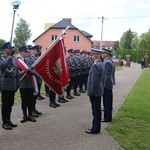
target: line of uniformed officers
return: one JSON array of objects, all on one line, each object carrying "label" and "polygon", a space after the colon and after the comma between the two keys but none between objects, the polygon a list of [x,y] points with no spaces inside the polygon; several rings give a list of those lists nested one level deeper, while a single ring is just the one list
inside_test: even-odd
[{"label": "line of uniformed officers", "polygon": [[[19,87],[20,91],[21,101],[21,106],[23,114],[23,119],[22,117],[21,123],[25,123],[27,121],[36,122],[36,119],[33,117],[38,117],[38,116],[43,114],[37,110],[36,107],[36,99],[43,99],[45,98],[40,95],[39,91],[35,96],[34,93],[34,85],[31,79],[32,74],[36,77],[37,84],[40,92],[40,88],[42,83],[41,79],[32,69],[28,69],[26,73],[22,68],[17,65],[17,59],[21,59],[29,68],[31,68],[32,65],[40,55],[40,52],[41,46],[37,45],[32,47],[31,45],[20,47],[18,50],[19,54],[16,58],[14,55],[14,48],[12,47],[10,42],[7,42],[1,47],[2,55],[0,58],[0,81],[2,105],[1,107],[2,119],[2,127],[7,130],[11,130],[13,127],[17,127],[17,124],[14,124],[11,120],[11,116],[12,106],[14,105],[14,101],[15,93],[18,89]],[[31,53],[32,50],[32,55]]]},{"label": "line of uniformed officers", "polygon": [[[36,109],[36,100],[38,99],[40,100],[45,98],[40,95],[40,90],[42,82],[42,79],[33,71],[32,66],[39,57],[41,53],[41,46],[37,45],[32,47],[31,45],[20,47],[18,50],[19,53],[17,57],[14,57],[14,48],[12,47],[10,42],[6,42],[1,48],[3,54],[0,58],[0,81],[2,105],[1,109],[2,117],[2,127],[7,130],[11,130],[13,127],[17,127],[17,124],[14,124],[11,120],[11,115],[12,107],[14,104],[14,99],[15,93],[19,87],[21,99],[21,105],[23,116],[20,122],[24,123],[27,121],[36,122],[35,118],[43,114]],[[74,96],[79,96],[83,93],[86,93],[87,89],[88,89],[87,84],[89,76],[90,71],[93,66],[94,62],[91,58],[91,52],[70,49],[67,51],[68,55],[66,58],[70,75],[70,79],[69,84],[64,90],[64,95],[61,97],[58,96],[58,102],[65,103],[69,100],[75,98]],[[105,52],[108,56],[103,54],[103,63],[105,75],[104,74],[103,85],[104,91],[103,95],[104,115],[104,121],[107,122],[112,121],[112,96],[113,98],[112,91],[112,81],[114,81],[113,76],[114,65],[112,59],[111,59],[109,50],[105,50]],[[55,108],[60,106],[56,101],[56,94],[52,90],[45,86],[46,95],[48,95],[50,102],[49,106]],[[17,59],[21,59],[29,68],[26,73],[17,64]],[[31,79],[31,75],[35,76],[37,81],[39,91],[38,94],[34,94],[34,85]],[[93,116],[94,114],[95,110],[93,110]],[[93,91],[95,87],[97,87],[93,86]],[[102,57],[101,60],[102,62]],[[111,63],[111,68],[110,66]]]}]

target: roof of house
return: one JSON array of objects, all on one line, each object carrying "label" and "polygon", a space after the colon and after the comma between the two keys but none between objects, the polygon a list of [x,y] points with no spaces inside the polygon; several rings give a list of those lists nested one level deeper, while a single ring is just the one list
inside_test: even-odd
[{"label": "roof of house", "polygon": [[85,31],[81,30],[80,31],[87,37],[91,37],[94,36],[89,33]]},{"label": "roof of house", "polygon": [[[106,47],[113,47],[113,45],[114,45],[116,41],[102,41],[102,43],[103,46]],[[93,45],[95,45],[99,46],[101,42],[101,41],[95,40],[93,40]]]},{"label": "roof of house", "polygon": [[66,19],[62,19],[62,20],[50,27],[44,32],[35,39],[32,41],[34,42],[41,36],[49,30],[52,29],[66,29],[68,26],[69,24],[69,29],[75,29],[82,33],[82,34],[90,40],[90,39],[88,38],[93,36],[85,31],[81,30],[80,30],[73,25],[67,20]]},{"label": "roof of house", "polygon": [[62,20],[50,27],[50,28],[55,29],[63,29],[67,28],[68,24],[69,25],[69,29],[78,29],[68,21],[66,19],[62,19]]}]

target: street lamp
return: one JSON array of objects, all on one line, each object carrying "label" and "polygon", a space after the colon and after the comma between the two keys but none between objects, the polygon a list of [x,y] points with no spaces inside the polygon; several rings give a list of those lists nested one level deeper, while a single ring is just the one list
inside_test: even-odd
[{"label": "street lamp", "polygon": [[11,34],[10,43],[12,43],[13,30],[14,24],[15,14],[17,10],[19,7],[19,5],[22,3],[19,1],[15,1],[11,3],[13,6],[13,11],[14,11],[12,25]]},{"label": "street lamp", "polygon": [[102,46],[103,36],[103,26],[104,20],[104,16],[103,15],[101,19],[100,17],[97,18],[102,20],[101,31],[101,39],[100,46],[100,50],[102,50]]}]

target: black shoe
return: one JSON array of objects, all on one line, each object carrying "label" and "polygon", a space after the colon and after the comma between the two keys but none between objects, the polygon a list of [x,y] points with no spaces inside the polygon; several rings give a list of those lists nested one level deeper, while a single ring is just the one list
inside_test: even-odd
[{"label": "black shoe", "polygon": [[54,103],[50,103],[49,106],[53,108],[57,108],[58,106]]},{"label": "black shoe", "polygon": [[78,91],[81,93],[86,93],[86,91],[82,89]]},{"label": "black shoe", "polygon": [[35,122],[36,122],[36,118],[35,120],[33,116],[28,116],[28,121]]},{"label": "black shoe", "polygon": [[74,94],[75,96],[79,96],[82,95],[76,92]]},{"label": "black shoe", "polygon": [[42,115],[42,112],[40,112],[37,110],[35,110],[36,114],[41,115]]},{"label": "black shoe", "polygon": [[28,120],[27,117],[23,117],[21,121],[19,122],[24,123]]},{"label": "black shoe", "polygon": [[58,102],[63,103],[67,102],[66,101],[65,102],[63,98],[59,98],[58,101]]},{"label": "black shoe", "polygon": [[38,95],[37,98],[37,100],[41,100],[46,98],[40,95]]},{"label": "black shoe", "polygon": [[76,97],[71,96],[72,99]]},{"label": "black shoe", "polygon": [[55,105],[58,107],[60,107],[60,104],[57,104],[55,101]]},{"label": "black shoe", "polygon": [[67,100],[66,100],[63,96],[63,100],[66,102],[70,102]]},{"label": "black shoe", "polygon": [[47,97],[49,97],[49,94],[47,93],[44,95]]},{"label": "black shoe", "polygon": [[72,99],[72,96],[71,95],[67,95],[66,98],[68,99]]},{"label": "black shoe", "polygon": [[37,111],[33,111],[32,114],[33,117],[39,117],[37,113],[35,112]]},{"label": "black shoe", "polygon": [[101,122],[106,122],[104,123],[112,122],[112,120],[101,120]]},{"label": "black shoe", "polygon": [[12,127],[17,127],[17,124],[12,123],[10,120],[6,122]]},{"label": "black shoe", "polygon": [[85,130],[86,133],[91,134],[97,134],[101,132],[94,132],[90,129]]},{"label": "black shoe", "polygon": [[2,129],[3,128],[6,130],[12,130],[12,127],[7,123],[3,123],[2,125]]},{"label": "black shoe", "polygon": [[38,96],[42,99],[44,99],[46,98],[40,95]]},{"label": "black shoe", "polygon": [[42,100],[42,99],[38,94],[37,99],[38,100]]}]

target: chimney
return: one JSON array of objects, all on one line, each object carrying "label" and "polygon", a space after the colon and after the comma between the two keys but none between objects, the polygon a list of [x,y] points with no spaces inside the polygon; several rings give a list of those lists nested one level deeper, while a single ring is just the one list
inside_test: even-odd
[{"label": "chimney", "polygon": [[71,23],[72,21],[72,19],[70,18],[63,18],[66,20]]}]

